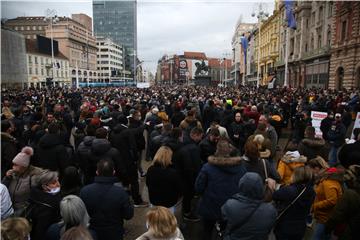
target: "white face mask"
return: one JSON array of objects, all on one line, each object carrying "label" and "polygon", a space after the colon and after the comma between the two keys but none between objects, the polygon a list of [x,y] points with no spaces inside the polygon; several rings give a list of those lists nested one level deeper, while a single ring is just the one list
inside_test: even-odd
[{"label": "white face mask", "polygon": [[60,192],[60,187],[58,187],[56,188],[51,189],[47,192],[54,195]]}]

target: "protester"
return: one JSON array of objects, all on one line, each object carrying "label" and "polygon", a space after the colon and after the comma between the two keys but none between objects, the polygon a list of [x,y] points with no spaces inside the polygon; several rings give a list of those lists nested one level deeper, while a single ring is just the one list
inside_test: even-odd
[{"label": "protester", "polygon": [[275,208],[269,203],[263,202],[264,192],[265,191],[262,178],[256,173],[247,172],[239,181],[237,193],[227,200],[221,209],[223,218],[227,223],[226,226],[224,239],[266,239],[272,228],[275,222],[277,213]]},{"label": "protester", "polygon": [[[80,193],[80,197],[84,202],[90,217],[90,229],[95,230],[98,240],[116,240],[123,239],[124,230],[123,225],[124,219],[131,219],[134,214],[134,210],[127,194],[123,188],[119,186],[115,186],[114,184],[117,180],[115,176],[114,164],[112,160],[106,159],[98,162],[97,167],[97,175],[95,178],[93,183],[82,188]],[[101,198],[101,204],[98,203]],[[102,214],[98,214],[101,210]]]},{"label": "protester", "polygon": [[148,187],[150,203],[155,206],[163,206],[169,208],[174,213],[176,203],[178,202],[182,194],[182,186],[180,177],[178,173],[171,165],[172,156],[173,152],[170,148],[166,146],[161,146],[155,155],[153,161],[152,166],[150,166],[147,172],[146,183],[147,187]]},{"label": "protester", "polygon": [[20,153],[18,153],[12,161],[13,165],[12,169],[8,170],[3,180],[3,184],[8,188],[12,202],[15,216],[21,216],[29,204],[29,200],[30,194],[31,189],[37,185],[37,179],[43,171],[41,168],[35,167],[30,164],[30,159],[33,154],[33,149],[30,147],[24,147]]},{"label": "protester", "polygon": [[310,209],[315,197],[315,193],[313,189],[313,175],[311,169],[304,166],[299,166],[294,169],[289,185],[283,187],[273,193],[273,200],[278,208],[278,213],[277,222],[274,231],[277,240],[290,239],[299,240],[303,239],[306,229],[306,219],[310,211]]},{"label": "protester", "polygon": [[14,209],[13,208],[12,203],[8,190],[5,185],[0,183],[0,187],[1,205],[1,220],[4,220],[9,217],[14,213]]},{"label": "protester", "polygon": [[[46,239],[51,240],[60,240],[61,236],[68,230],[73,227],[79,226],[83,226],[84,228],[88,228],[90,218],[87,212],[85,205],[82,200],[78,197],[74,195],[68,195],[61,200],[60,205],[60,214],[62,219],[60,222],[52,224],[48,229],[46,235]],[[90,231],[94,239],[96,239],[96,234],[94,231]]]},{"label": "protester", "polygon": [[57,172],[47,171],[40,176],[37,183],[37,187],[31,188],[30,200],[30,204],[28,209],[29,213],[28,218],[31,219],[32,228],[31,235],[31,239],[37,240],[41,240],[45,238],[46,232],[48,228],[51,224],[56,222],[60,220],[59,204],[61,200],[60,185]]},{"label": "protester", "polygon": [[298,151],[295,143],[290,143],[287,147],[285,155],[281,158],[278,164],[278,168],[277,170],[281,178],[281,179],[280,183],[286,185],[290,184],[292,181],[293,174],[294,170],[298,167],[304,166],[306,164],[307,158],[299,153],[299,151]]},{"label": "protester", "polygon": [[1,221],[1,239],[4,240],[19,240],[30,239],[29,235],[31,230],[31,227],[28,221],[24,218],[21,218],[16,217],[12,218],[9,218],[3,221]]},{"label": "protester", "polygon": [[235,147],[231,145],[229,141],[225,139],[221,139],[217,144],[217,148],[215,154],[209,157],[207,163],[202,168],[195,182],[195,191],[202,196],[198,205],[198,212],[202,219],[204,229],[203,230],[203,239],[211,239],[211,234],[214,228],[216,221],[222,221],[221,212],[221,206],[234,194],[238,192],[238,183],[240,179],[246,171],[242,165],[240,156],[236,156],[237,151]]},{"label": "protester", "polygon": [[[336,205],[334,210],[327,221],[325,227],[325,232],[329,233],[332,231],[341,239],[355,239],[359,236],[360,232],[359,225],[360,227],[360,220],[359,216],[360,212],[360,165],[351,165],[345,174],[344,178],[348,189],[345,190],[340,200]],[[336,232],[336,227],[342,224],[345,228],[340,232]]]},{"label": "protester", "polygon": [[173,240],[171,239],[178,240],[183,240],[184,238],[181,232],[177,226],[177,221],[175,217],[170,210],[164,207],[154,207],[148,211],[146,216],[147,220],[146,219],[146,224],[148,231],[135,240]]},{"label": "protester", "polygon": [[312,209],[316,223],[313,236],[313,239],[330,239],[330,235],[325,232],[325,224],[328,220],[337,203],[341,197],[343,192],[342,188],[343,178],[343,171],[339,169],[335,168],[327,168],[322,159],[318,157],[318,158],[310,160],[308,164],[313,171],[316,179],[316,188],[315,186],[316,197],[313,204]]}]

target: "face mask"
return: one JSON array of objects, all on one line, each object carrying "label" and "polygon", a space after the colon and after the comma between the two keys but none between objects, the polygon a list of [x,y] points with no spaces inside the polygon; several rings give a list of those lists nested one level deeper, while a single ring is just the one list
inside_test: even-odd
[{"label": "face mask", "polygon": [[60,192],[60,187],[55,188],[51,189],[50,189],[49,193],[54,195]]}]

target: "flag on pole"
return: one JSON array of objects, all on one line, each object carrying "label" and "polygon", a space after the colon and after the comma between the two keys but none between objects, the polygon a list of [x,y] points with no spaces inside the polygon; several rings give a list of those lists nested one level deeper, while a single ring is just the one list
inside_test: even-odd
[{"label": "flag on pole", "polygon": [[296,29],[297,28],[296,23],[296,21],[293,7],[294,3],[294,1],[290,0],[286,0],[285,2],[284,0],[286,14],[287,22],[287,26],[292,29]]},{"label": "flag on pole", "polygon": [[244,52],[244,59],[246,65],[246,56],[248,45],[248,41],[247,37],[243,36],[240,38],[242,47]]}]

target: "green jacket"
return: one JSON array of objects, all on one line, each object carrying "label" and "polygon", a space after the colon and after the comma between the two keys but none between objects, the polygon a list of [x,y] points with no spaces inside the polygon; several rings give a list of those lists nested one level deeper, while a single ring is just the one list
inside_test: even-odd
[{"label": "green jacket", "polygon": [[326,231],[330,232],[335,230],[339,224],[345,224],[345,230],[339,235],[339,240],[356,239],[360,236],[360,191],[356,191],[351,189],[348,189],[344,191],[341,199],[338,202],[332,214],[329,219],[326,223]]}]

